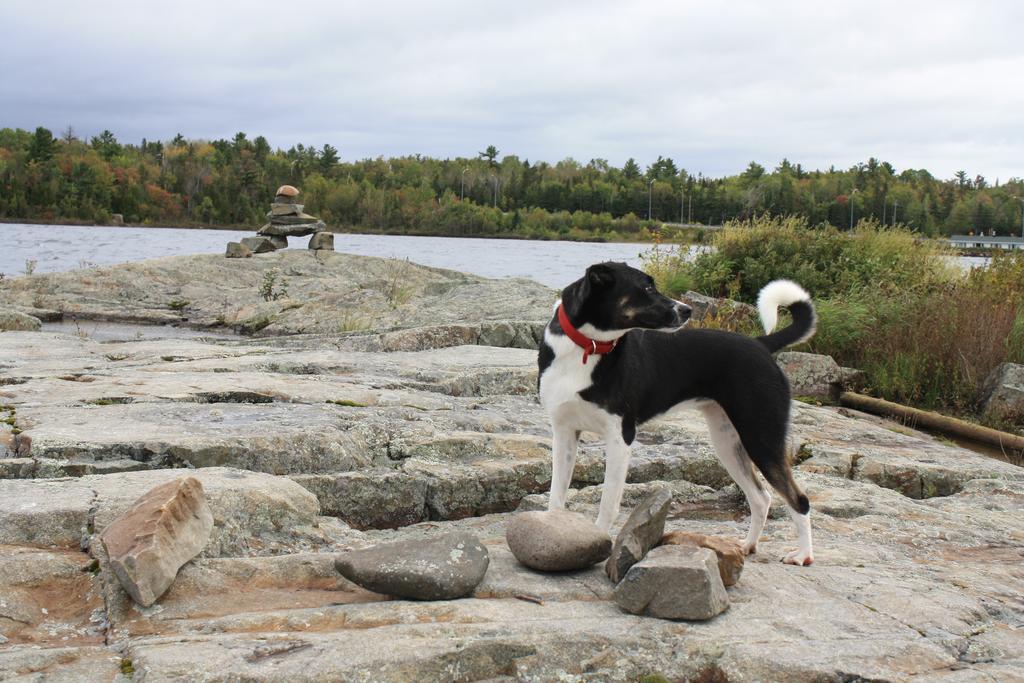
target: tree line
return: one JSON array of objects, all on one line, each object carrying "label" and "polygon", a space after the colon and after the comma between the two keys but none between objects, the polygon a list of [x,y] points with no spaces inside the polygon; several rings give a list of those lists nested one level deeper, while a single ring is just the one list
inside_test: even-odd
[{"label": "tree line", "polygon": [[754,161],[739,175],[714,178],[691,174],[670,158],[660,156],[644,169],[632,158],[619,168],[600,158],[583,163],[570,158],[551,164],[502,154],[493,145],[471,157],[439,159],[417,155],[343,162],[336,147],[296,145],[286,150],[274,149],[264,137],[239,133],[229,140],[189,140],[180,134],[169,141],[121,142],[108,130],[85,141],[70,127],[58,135],[41,126],[34,131],[0,128],[0,215],[2,219],[109,223],[113,214],[121,214],[126,222],[159,225],[260,226],[275,189],[285,183],[300,187],[306,211],[341,229],[452,235],[502,235],[540,238],[605,239],[650,237],[664,222],[712,225],[764,215],[798,215],[812,224],[826,223],[843,229],[866,217],[885,224],[899,223],[931,237],[971,231],[1019,235],[1024,207],[1024,181],[1015,177],[1002,184],[961,171],[944,181],[921,169],[896,170],[890,163],[873,159],[846,169],[807,170],[784,159],[771,171]]}]

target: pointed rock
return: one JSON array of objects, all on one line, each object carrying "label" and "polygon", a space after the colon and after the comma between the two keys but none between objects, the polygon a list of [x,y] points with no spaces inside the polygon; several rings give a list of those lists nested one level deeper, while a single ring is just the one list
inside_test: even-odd
[{"label": "pointed rock", "polygon": [[111,568],[124,588],[136,602],[143,606],[150,606],[171,586],[179,568],[202,551],[210,537],[213,526],[213,517],[204,494],[202,484],[195,477],[183,477],[154,488],[137,500],[128,511],[105,528],[100,537],[108,555]]},{"label": "pointed rock", "polygon": [[672,500],[672,491],[667,488],[662,488],[645,497],[632,512],[617,536],[609,558],[605,566],[606,573],[613,582],[618,583],[632,566],[644,558],[650,550],[661,540],[669,507]]},{"label": "pointed rock", "polygon": [[489,555],[487,550],[474,535],[462,531],[423,540],[406,540],[343,553],[335,561],[335,567],[344,577],[362,587],[375,592],[414,600],[448,600],[469,596],[483,579],[489,564]]}]

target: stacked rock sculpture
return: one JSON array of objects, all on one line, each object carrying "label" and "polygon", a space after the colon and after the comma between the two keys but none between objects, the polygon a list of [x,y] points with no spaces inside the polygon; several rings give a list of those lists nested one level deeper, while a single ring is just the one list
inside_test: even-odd
[{"label": "stacked rock sculpture", "polygon": [[240,258],[251,257],[253,253],[268,252],[288,247],[287,238],[313,235],[309,243],[309,250],[333,250],[333,235],[327,231],[326,224],[315,216],[304,213],[304,205],[295,202],[300,191],[292,185],[284,185],[278,188],[270,211],[266,214],[268,221],[257,233],[257,237],[246,237],[239,242],[229,242],[225,256],[229,258]]}]

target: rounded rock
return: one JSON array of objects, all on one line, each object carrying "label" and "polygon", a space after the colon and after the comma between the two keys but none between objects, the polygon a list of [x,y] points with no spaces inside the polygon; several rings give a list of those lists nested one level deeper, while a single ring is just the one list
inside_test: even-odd
[{"label": "rounded rock", "polygon": [[281,185],[277,190],[275,194],[277,196],[291,197],[296,197],[300,192],[296,187],[289,185]]},{"label": "rounded rock", "polygon": [[543,571],[566,571],[587,568],[610,557],[612,542],[610,537],[588,518],[580,514],[563,510],[523,512],[515,516],[508,526],[506,532],[506,543],[518,561],[528,567]]},{"label": "rounded rock", "polygon": [[489,564],[489,552],[474,535],[463,532],[455,532],[423,540],[405,540],[347,552],[335,559],[335,567],[344,577],[362,587],[378,593],[414,600],[448,600],[470,596],[483,578]]}]

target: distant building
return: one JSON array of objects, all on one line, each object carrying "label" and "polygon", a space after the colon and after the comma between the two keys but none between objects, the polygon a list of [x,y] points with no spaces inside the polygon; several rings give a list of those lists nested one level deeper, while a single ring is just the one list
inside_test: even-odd
[{"label": "distant building", "polygon": [[960,235],[953,235],[950,239],[951,245],[958,248],[965,249],[985,248],[986,249],[1005,249],[1009,250],[1018,249],[1024,249],[1024,238],[1015,236]]}]

